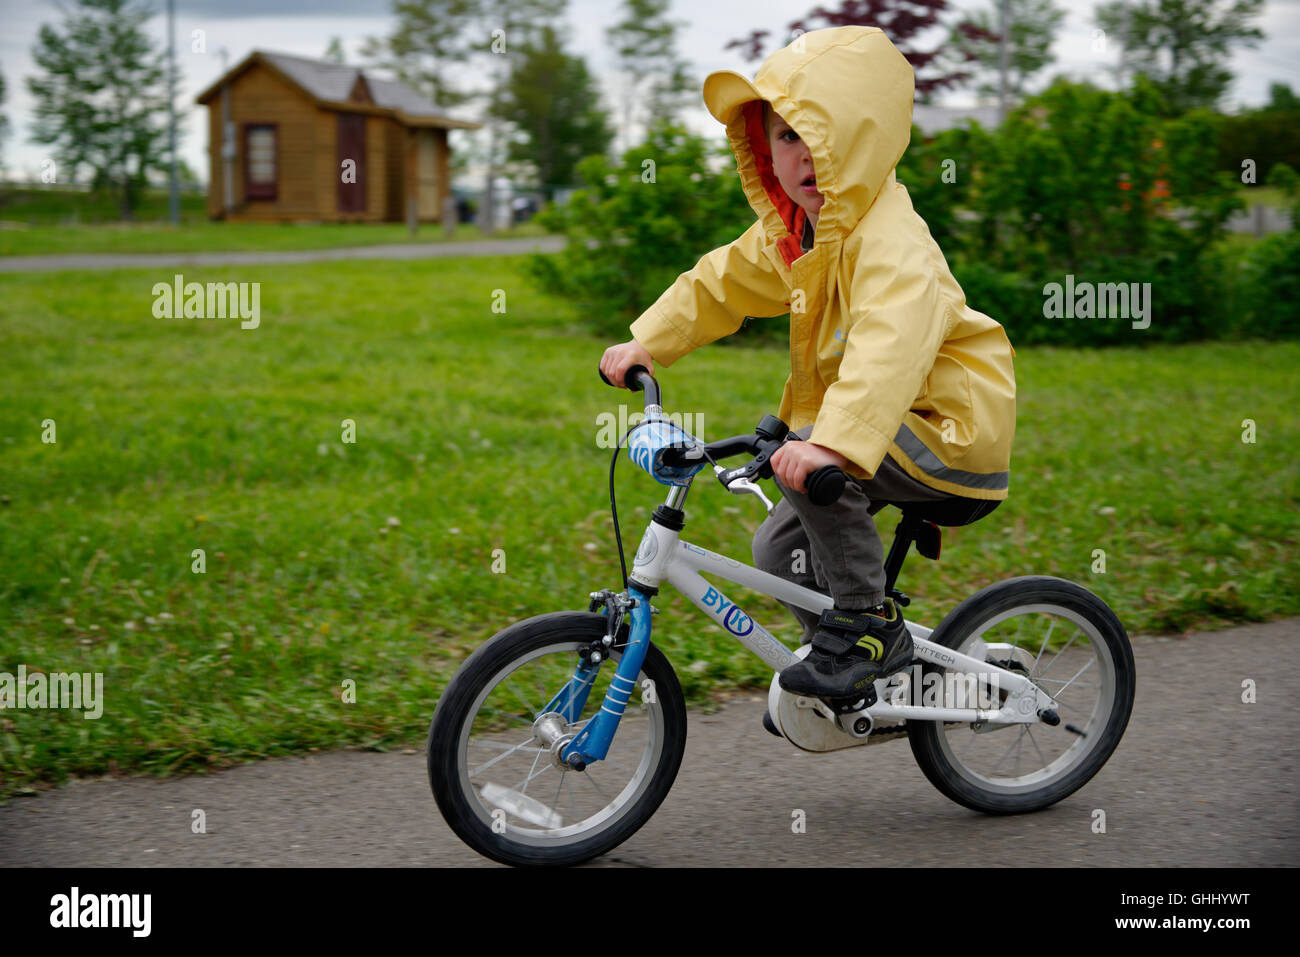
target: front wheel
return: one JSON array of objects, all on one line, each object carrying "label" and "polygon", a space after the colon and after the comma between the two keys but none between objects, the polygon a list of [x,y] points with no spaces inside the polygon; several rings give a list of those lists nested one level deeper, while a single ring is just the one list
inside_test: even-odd
[{"label": "front wheel", "polygon": [[[558,766],[534,726],[546,706],[573,676],[582,649],[605,634],[607,618],[596,613],[560,612],[520,621],[494,636],[466,660],[443,693],[432,720],[428,742],[428,770],[434,798],[447,823],[468,846],[491,859],[514,865],[572,865],[605,853],[623,842],[645,823],[663,801],[680,768],[686,737],[686,709],[680,683],[664,655],[651,643],[607,757],[578,771]],[[600,665],[581,713],[560,715],[564,732],[576,734],[599,711],[628,635],[625,624],[608,660]]]},{"label": "front wheel", "polygon": [[[1135,669],[1128,636],[1114,612],[1096,595],[1073,582],[1048,576],[1026,576],[993,584],[965,600],[945,618],[929,637],[933,642],[1025,675],[1059,703],[1059,725],[1044,723],[977,726],[961,722],[908,721],[909,739],[915,758],[928,779],[949,798],[965,807],[991,814],[1019,813],[1042,809],[1077,791],[1101,769],[1118,745],[1130,717],[1135,694]],[[923,674],[939,676],[939,687],[951,687],[962,680],[948,668],[927,664]]]}]

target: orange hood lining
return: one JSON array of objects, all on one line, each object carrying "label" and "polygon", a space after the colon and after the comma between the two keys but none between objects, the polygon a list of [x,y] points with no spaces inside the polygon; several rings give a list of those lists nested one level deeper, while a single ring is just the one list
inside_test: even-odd
[{"label": "orange hood lining", "polygon": [[775,175],[772,155],[763,126],[762,100],[751,100],[741,106],[750,147],[763,188],[790,234],[779,239],[776,245],[788,267],[803,254],[802,238],[807,216],[806,211],[793,200],[781,186]]}]

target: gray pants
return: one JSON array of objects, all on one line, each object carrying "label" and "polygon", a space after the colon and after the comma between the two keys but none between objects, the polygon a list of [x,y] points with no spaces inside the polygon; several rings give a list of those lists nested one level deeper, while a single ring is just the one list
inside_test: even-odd
[{"label": "gray pants", "polygon": [[[930,488],[910,476],[887,454],[872,479],[849,478],[840,499],[830,506],[814,506],[805,495],[791,490],[773,476],[783,497],[756,532],[752,547],[755,567],[799,585],[831,595],[838,610],[861,609],[878,605],[885,596],[884,547],[868,509],[875,502],[935,501],[960,497]],[[784,603],[804,627],[803,643],[810,642],[818,626],[819,614]],[[811,425],[794,433],[806,440],[812,431]]]}]

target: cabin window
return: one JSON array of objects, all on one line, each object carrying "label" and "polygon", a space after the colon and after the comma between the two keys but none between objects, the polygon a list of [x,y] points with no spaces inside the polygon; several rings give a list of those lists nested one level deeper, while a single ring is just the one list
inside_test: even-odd
[{"label": "cabin window", "polygon": [[277,199],[277,174],[276,149],[277,131],[275,125],[247,125],[245,129],[245,194],[247,199]]}]

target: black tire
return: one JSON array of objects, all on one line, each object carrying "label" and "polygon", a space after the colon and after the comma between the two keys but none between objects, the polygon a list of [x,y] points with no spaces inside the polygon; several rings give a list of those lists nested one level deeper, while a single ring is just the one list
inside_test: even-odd
[{"label": "black tire", "polygon": [[[642,826],[662,803],[677,775],[684,752],[687,720],[684,698],[677,676],[660,650],[650,643],[637,683],[640,688],[647,677],[653,682],[654,694],[629,703],[608,756],[612,760],[620,743],[644,725],[648,743],[638,756],[633,778],[607,806],[591,817],[598,819],[588,828],[574,831],[580,824],[557,828],[530,829],[498,807],[491,810],[471,779],[470,734],[488,693],[509,683],[509,673],[547,654],[556,654],[547,683],[568,663],[578,664],[577,650],[606,634],[606,619],[602,614],[560,611],[515,623],[490,639],[465,661],[441,696],[431,723],[428,744],[428,772],[435,801],[447,823],[469,847],[494,860],[515,866],[572,865],[599,856],[622,843]],[[553,772],[549,784],[557,787],[554,809],[558,815],[560,792],[568,777],[605,773],[606,762],[596,762],[583,772],[547,767],[548,755],[535,748],[534,766],[524,778],[524,792],[533,779]],[[625,622],[609,659],[602,664],[585,707],[571,728],[599,710],[608,681],[617,667],[628,632]],[[523,725],[501,729],[500,738],[524,734]],[[551,687],[540,686],[545,695],[560,691],[563,679]],[[504,721],[528,720],[517,714],[502,712]],[[522,709],[534,720],[538,715],[533,706]],[[577,814],[579,809],[569,781],[569,795]],[[589,777],[587,783],[597,790],[601,786]]]},{"label": "black tire", "polygon": [[[932,642],[958,650],[977,637],[1020,648],[997,630],[1008,620],[1036,623],[1049,614],[1076,626],[1074,637],[1047,662],[1048,652],[1026,646],[1033,660],[1020,651],[988,656],[1005,663],[1016,657],[1016,667],[1062,702],[1060,724],[1009,725],[977,737],[973,725],[954,722],[908,721],[908,738],[919,767],[934,786],[957,804],[989,814],[1025,813],[1048,807],[1078,790],[1100,770],[1119,744],[1131,714],[1135,693],[1135,669],[1128,636],[1114,612],[1096,595],[1073,582],[1048,576],[1024,576],[993,584],[965,600],[946,617],[929,637]],[[1009,742],[1016,750],[1016,774],[998,775],[978,771],[973,764],[982,748],[993,754]],[[1060,678],[1082,663],[1085,674],[1098,664],[1096,700],[1088,707],[1088,683]],[[1021,748],[1026,737],[1044,766],[1030,773],[1020,774]],[[1085,701],[1083,707],[1064,703],[1072,686]],[[1058,742],[1065,748],[1057,759],[1047,760],[1043,744],[1054,750]],[[1067,666],[1053,678],[1043,677],[1062,656]],[[943,675],[948,669],[927,663],[922,675]],[[1067,729],[1068,724],[1086,732],[1082,737]],[[1042,644],[1053,634],[1054,625],[1048,628]],[[987,742],[997,737],[1002,742],[990,747]]]}]

